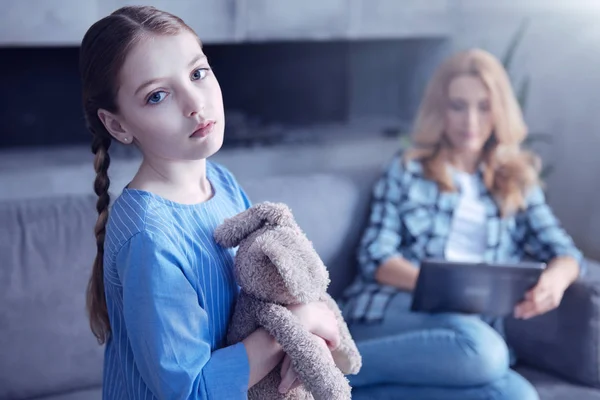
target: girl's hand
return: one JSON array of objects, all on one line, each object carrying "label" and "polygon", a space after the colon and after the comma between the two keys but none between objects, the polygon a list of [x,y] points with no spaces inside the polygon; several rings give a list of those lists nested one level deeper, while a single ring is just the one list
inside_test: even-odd
[{"label": "girl's hand", "polygon": [[336,317],[332,310],[323,302],[314,302],[312,303],[293,305],[287,307],[302,323],[308,331],[321,338],[325,341],[328,347],[333,350],[339,346],[340,342],[340,336],[338,324]]},{"label": "girl's hand", "polygon": [[291,365],[291,360],[290,356],[286,354],[283,361],[280,374],[281,378],[281,381],[278,389],[280,393],[284,394],[291,390],[292,390],[301,385],[302,383],[298,378],[297,374]]},{"label": "girl's hand", "polygon": [[572,259],[557,259],[548,266],[546,270],[542,273],[538,282],[535,286],[526,293],[525,299],[515,307],[514,314],[515,318],[528,319],[545,313],[554,309],[559,306],[566,290],[577,277],[579,272],[579,267]]},{"label": "girl's hand", "polygon": [[[290,356],[286,354],[283,361],[281,369],[281,382],[278,389],[280,393],[284,394],[291,390],[292,390],[301,385],[302,383],[298,378],[297,374],[291,364],[291,360]],[[319,337],[316,337],[319,345],[323,347],[323,351],[333,362],[333,358],[329,349],[325,341]]]}]

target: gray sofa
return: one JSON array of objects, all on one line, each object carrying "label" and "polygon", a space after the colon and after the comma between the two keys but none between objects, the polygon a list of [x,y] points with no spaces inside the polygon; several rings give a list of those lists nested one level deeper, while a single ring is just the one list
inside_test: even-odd
[{"label": "gray sofa", "polygon": [[[17,196],[0,201],[0,399],[96,400],[101,398],[102,367],[103,352],[90,333],[84,307],[84,292],[95,251],[92,230],[95,220],[94,197],[87,194],[92,180],[83,179],[78,183],[72,176],[64,195],[55,190],[51,196],[40,195],[24,199]],[[246,166],[252,159],[252,155],[242,157],[226,156],[216,159],[232,169],[254,202],[269,200],[287,203],[329,267],[332,280],[331,293],[337,297],[353,277],[356,246],[367,215],[372,183],[389,156],[376,151],[370,162],[356,160],[318,162],[317,158],[306,162],[313,166],[311,172],[300,172],[303,168],[282,170],[275,175],[267,165],[262,171],[248,173]],[[600,266],[591,263],[589,276],[569,289],[559,310],[527,322],[508,321],[508,330],[524,362],[516,368],[535,384],[543,400],[572,399],[600,399],[600,385],[598,334],[600,326]],[[355,399],[377,399],[380,388],[363,388],[354,391]],[[81,185],[83,193],[77,194],[72,185]]]}]

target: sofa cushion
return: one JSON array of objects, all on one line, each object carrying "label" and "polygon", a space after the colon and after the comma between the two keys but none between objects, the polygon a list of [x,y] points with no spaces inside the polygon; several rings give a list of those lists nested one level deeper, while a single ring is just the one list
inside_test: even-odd
[{"label": "sofa cushion", "polygon": [[100,385],[102,370],[102,350],[91,333],[85,311],[85,291],[95,252],[93,229],[96,217],[93,197],[82,196],[20,201],[6,201],[0,203],[0,355],[0,399],[21,399]]},{"label": "sofa cushion", "polygon": [[102,400],[102,388],[100,387],[90,389],[78,390],[73,392],[41,397],[33,399],[32,400]]},{"label": "sofa cushion", "polygon": [[541,400],[563,400],[567,399],[586,400],[600,400],[600,390],[593,388],[585,387],[571,383],[552,375],[530,368],[520,366],[514,369],[531,382],[535,387]]},{"label": "sofa cushion", "polygon": [[507,319],[505,326],[508,343],[514,348],[519,362],[531,366],[559,375],[571,381],[595,387],[600,387],[600,264],[588,261],[588,274],[575,283],[566,291],[560,306],[556,309],[543,315],[527,320]]}]

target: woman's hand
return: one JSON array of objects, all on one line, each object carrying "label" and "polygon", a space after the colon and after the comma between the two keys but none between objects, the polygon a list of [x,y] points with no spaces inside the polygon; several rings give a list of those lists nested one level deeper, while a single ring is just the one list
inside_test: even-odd
[{"label": "woman's hand", "polygon": [[333,350],[339,346],[340,342],[340,336],[338,323],[335,315],[325,302],[314,302],[312,303],[293,305],[287,307],[302,323],[308,331],[321,338],[325,341],[328,347]]},{"label": "woman's hand", "polygon": [[[278,389],[280,393],[286,393],[289,391],[294,389],[302,384],[302,383],[298,378],[297,374],[291,364],[291,360],[290,356],[286,354],[283,361],[281,369],[281,382]],[[324,352],[333,362],[333,358],[330,350],[327,345],[325,341],[319,337],[316,338],[320,346],[322,346]]]},{"label": "woman's hand", "polygon": [[380,284],[393,286],[399,289],[409,291],[413,291],[416,285],[419,273],[419,269],[410,262],[402,257],[398,256],[393,256],[377,268],[375,274],[375,278]]},{"label": "woman's hand", "polygon": [[579,267],[575,260],[569,257],[561,257],[553,260],[542,274],[536,285],[526,293],[524,300],[515,307],[514,314],[514,318],[524,319],[528,319],[545,313],[554,309],[559,306],[566,290],[577,278],[579,274]]}]

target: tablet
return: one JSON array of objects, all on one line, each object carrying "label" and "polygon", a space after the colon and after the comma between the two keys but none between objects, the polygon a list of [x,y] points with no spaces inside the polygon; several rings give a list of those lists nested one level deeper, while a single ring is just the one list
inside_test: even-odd
[{"label": "tablet", "polygon": [[447,312],[455,312],[471,314],[481,314],[489,316],[505,316],[512,315],[516,304],[522,301],[526,292],[535,285],[546,266],[544,263],[530,262],[524,262],[513,264],[499,264],[456,262],[441,260],[424,260],[421,265],[411,305],[411,311],[434,313]]}]

